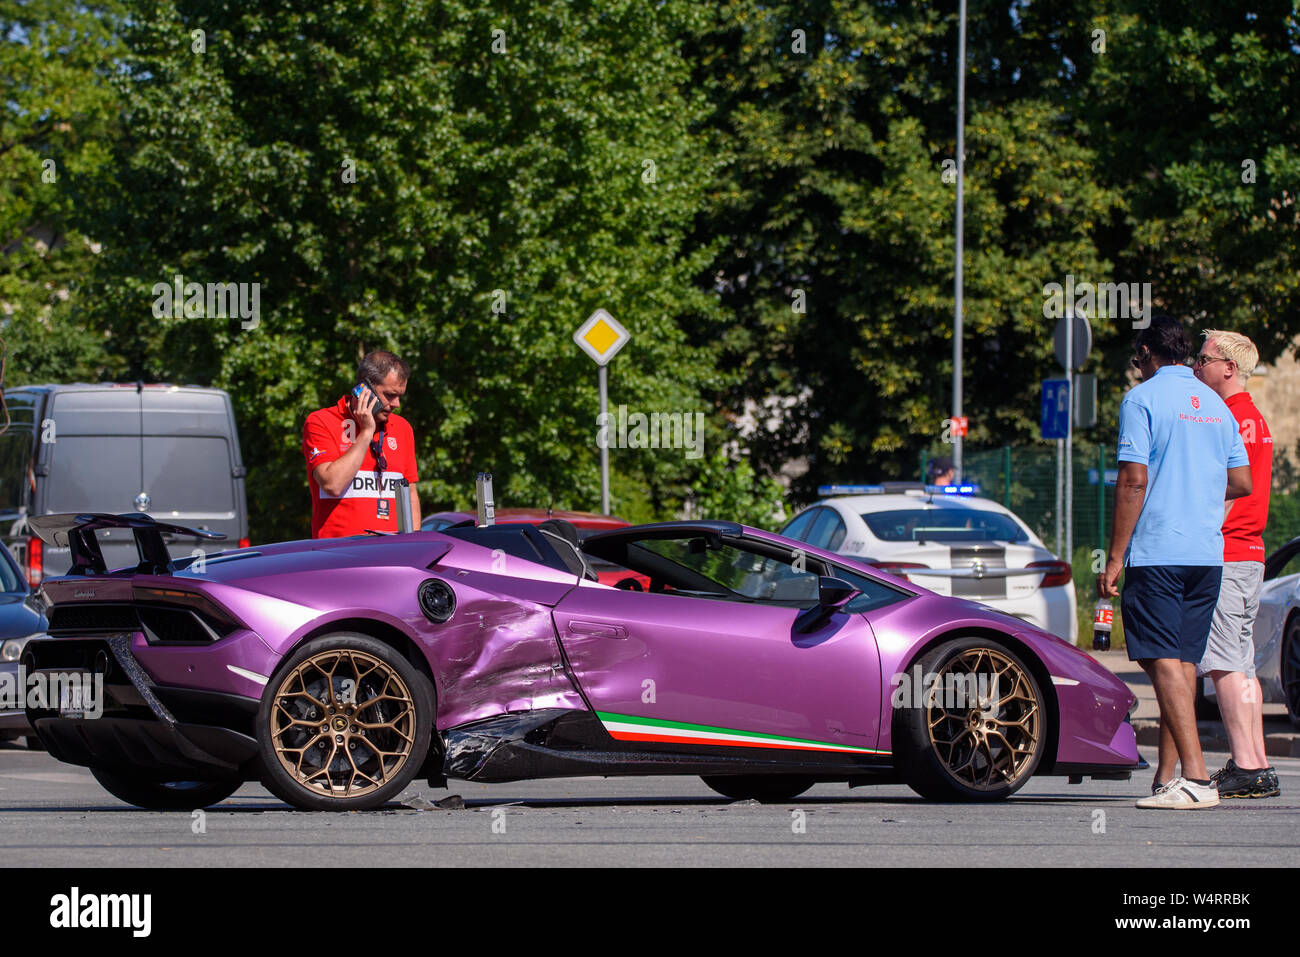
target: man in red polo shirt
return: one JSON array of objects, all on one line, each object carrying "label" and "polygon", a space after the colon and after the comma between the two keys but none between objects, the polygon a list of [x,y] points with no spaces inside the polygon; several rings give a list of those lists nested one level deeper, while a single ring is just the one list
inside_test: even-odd
[{"label": "man in red polo shirt", "polygon": [[1222,527],[1224,543],[1224,570],[1206,651],[1196,670],[1197,676],[1211,675],[1232,753],[1224,769],[1213,776],[1221,797],[1266,798],[1280,794],[1277,774],[1268,764],[1263,740],[1261,688],[1255,670],[1254,625],[1258,610],[1265,555],[1262,534],[1267,521],[1273,450],[1273,438],[1244,385],[1258,363],[1258,351],[1249,338],[1237,333],[1207,330],[1203,347],[1195,362],[1195,375],[1223,399],[1236,421],[1249,460],[1253,492],[1230,503]]},{"label": "man in red polo shirt", "polygon": [[401,478],[407,478],[414,528],[419,529],[421,518],[416,486],[417,470],[413,432],[408,422],[397,414],[409,377],[409,365],[390,352],[377,351],[367,354],[358,365],[357,382],[367,385],[378,401],[365,394],[363,402],[350,392],[332,406],[310,413],[303,428],[303,448],[312,500],[312,536],[316,538],[358,535],[370,530],[397,532],[396,496]]}]

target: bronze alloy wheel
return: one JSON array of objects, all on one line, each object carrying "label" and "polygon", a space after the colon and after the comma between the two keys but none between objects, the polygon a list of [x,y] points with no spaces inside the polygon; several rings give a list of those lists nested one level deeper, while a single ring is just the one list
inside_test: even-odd
[{"label": "bronze alloy wheel", "polygon": [[1000,649],[980,646],[962,650],[944,663],[936,673],[938,678],[927,697],[925,712],[930,744],[941,763],[955,780],[973,791],[1001,791],[1017,785],[1032,768],[1043,731],[1043,717],[1036,685],[1024,667]]},{"label": "bronze alloy wheel", "polygon": [[326,798],[343,799],[363,797],[393,781],[412,760],[417,732],[417,712],[413,692],[395,667],[373,654],[350,648],[320,650],[303,660],[285,674],[276,691],[269,722],[271,744],[281,766],[300,787]]}]

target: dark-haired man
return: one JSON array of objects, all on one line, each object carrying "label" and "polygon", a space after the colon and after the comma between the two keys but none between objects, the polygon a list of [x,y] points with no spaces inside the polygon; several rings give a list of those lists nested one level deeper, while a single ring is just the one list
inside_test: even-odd
[{"label": "dark-haired man", "polygon": [[[314,538],[356,535],[371,530],[397,532],[396,494],[409,494],[414,527],[419,528],[421,517],[416,487],[417,471],[413,432],[408,422],[397,414],[410,375],[409,366],[391,352],[375,351],[364,356],[357,369],[358,388],[333,405],[309,414],[303,429],[303,448],[312,500],[312,534]],[[399,481],[404,478],[410,482],[409,491],[399,492]]]},{"label": "dark-haired man", "polygon": [[1097,583],[1100,597],[1118,596],[1118,579],[1123,571],[1122,619],[1129,658],[1138,662],[1151,679],[1160,709],[1161,733],[1158,765],[1152,795],[1136,802],[1142,809],[1192,809],[1216,806],[1220,799],[1204,763],[1194,716],[1195,669],[1204,654],[1222,575],[1224,501],[1250,494],[1252,487],[1249,462],[1232,414],[1216,393],[1198,380],[1186,365],[1192,342],[1180,321],[1160,314],[1137,337],[1132,362],[1144,380],[1126,394],[1121,406],[1118,451],[1119,468],[1107,565]]}]

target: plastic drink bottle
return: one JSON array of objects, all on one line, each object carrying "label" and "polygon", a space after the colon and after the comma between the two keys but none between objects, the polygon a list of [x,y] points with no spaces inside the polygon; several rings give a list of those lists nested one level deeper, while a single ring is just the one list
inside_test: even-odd
[{"label": "plastic drink bottle", "polygon": [[1111,646],[1111,635],[1113,623],[1113,606],[1108,598],[1100,598],[1094,608],[1094,628],[1092,646],[1093,651],[1109,651]]}]

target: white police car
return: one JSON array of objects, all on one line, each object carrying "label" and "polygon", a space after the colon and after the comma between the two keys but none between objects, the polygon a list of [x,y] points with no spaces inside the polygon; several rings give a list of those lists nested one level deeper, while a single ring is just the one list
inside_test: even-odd
[{"label": "white police car", "polygon": [[782,535],[822,548],[849,555],[943,595],[970,599],[1021,619],[1075,644],[1077,636],[1076,599],[1070,563],[1057,559],[1019,518],[998,503],[978,496],[978,486],[925,486],[920,483],[896,482],[877,485],[821,486],[821,500],[798,514],[782,531]]}]

